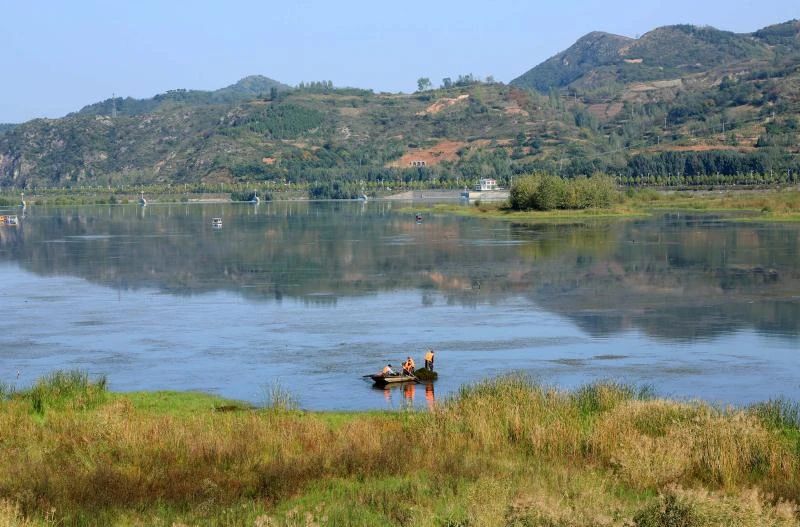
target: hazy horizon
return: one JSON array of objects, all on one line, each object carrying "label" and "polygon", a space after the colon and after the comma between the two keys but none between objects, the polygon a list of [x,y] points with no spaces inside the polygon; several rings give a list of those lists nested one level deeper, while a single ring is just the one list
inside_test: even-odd
[{"label": "hazy horizon", "polygon": [[39,117],[57,118],[95,102],[116,96],[143,98],[177,88],[212,90],[221,88],[249,75],[263,75],[290,85],[317,80],[332,80],[336,86],[352,86],[390,92],[412,92],[423,75],[438,85],[441,79],[470,73],[507,82],[562,50],[590,31],[604,31],[635,37],[665,24],[688,23],[744,33],[800,17],[795,1],[691,2],[683,0],[642,5],[631,0],[618,0],[598,6],[586,1],[570,0],[558,6],[538,6],[514,0],[499,0],[488,7],[476,2],[426,2],[411,0],[400,5],[378,5],[360,0],[335,5],[315,0],[298,1],[290,5],[270,2],[234,1],[223,7],[210,2],[177,2],[167,5],[145,0],[134,5],[107,5],[95,0],[66,5],[43,1],[7,6],[2,27],[7,48],[6,81],[0,86],[0,122],[20,122]]}]

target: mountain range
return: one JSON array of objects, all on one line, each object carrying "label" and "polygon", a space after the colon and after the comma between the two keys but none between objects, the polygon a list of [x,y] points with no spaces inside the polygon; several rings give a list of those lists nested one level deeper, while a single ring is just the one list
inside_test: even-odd
[{"label": "mountain range", "polygon": [[708,27],[681,25],[661,27],[647,33],[637,39],[600,32],[593,32],[579,39],[574,45],[511,81],[512,85],[540,90],[545,93],[552,88],[571,88],[582,91],[603,87],[610,83],[624,84],[680,78],[735,65],[742,67],[775,60],[798,53],[800,49],[800,21],[791,21],[765,28],[754,33],[739,34]]},{"label": "mountain range", "polygon": [[408,94],[389,94],[354,88],[337,88],[328,80],[291,87],[266,77],[252,76],[217,91],[172,90],[148,99],[116,98],[92,104],[59,119],[37,119],[17,125],[0,125],[0,187],[33,188],[44,186],[107,185],[257,181],[309,181],[417,180],[435,184],[452,184],[490,175],[506,181],[516,174],[545,169],[568,176],[604,171],[631,178],[774,172],[799,173],[800,103],[800,21],[788,21],[746,35],[687,25],[660,27],[636,39],[599,32],[590,33],[565,50],[506,84],[480,81],[467,74],[439,88]]}]

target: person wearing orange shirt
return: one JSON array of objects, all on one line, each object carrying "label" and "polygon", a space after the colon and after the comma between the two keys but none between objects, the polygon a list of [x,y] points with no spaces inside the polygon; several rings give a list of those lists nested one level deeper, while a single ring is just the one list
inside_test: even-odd
[{"label": "person wearing orange shirt", "polygon": [[408,359],[403,363],[403,372],[408,375],[413,375],[415,370],[415,364],[412,358],[410,356],[406,358]]}]

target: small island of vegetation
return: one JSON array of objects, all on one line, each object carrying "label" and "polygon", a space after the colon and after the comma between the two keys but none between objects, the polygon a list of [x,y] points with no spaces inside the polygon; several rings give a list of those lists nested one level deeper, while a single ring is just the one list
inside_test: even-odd
[{"label": "small island of vegetation", "polygon": [[565,179],[549,173],[536,173],[516,179],[511,188],[508,200],[489,202],[475,200],[471,208],[450,204],[436,204],[429,207],[435,211],[482,217],[520,221],[574,220],[578,219],[619,217],[648,215],[657,210],[682,210],[716,212],[740,212],[749,214],[732,216],[728,219],[739,221],[800,221],[800,189],[779,187],[745,190],[727,188],[719,189],[682,191],[650,188],[620,187],[613,177],[603,174]]}]

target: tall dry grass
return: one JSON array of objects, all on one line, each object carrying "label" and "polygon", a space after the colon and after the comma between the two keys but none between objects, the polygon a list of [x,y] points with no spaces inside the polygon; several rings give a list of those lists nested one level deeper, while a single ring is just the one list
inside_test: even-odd
[{"label": "tall dry grass", "polygon": [[627,195],[627,201],[632,205],[639,205],[648,208],[658,207],[663,208],[686,208],[698,210],[742,210],[757,211],[768,216],[794,218],[800,213],[800,191],[793,189],[776,189],[756,192],[739,190],[712,193],[696,192],[688,192],[666,193],[650,189],[630,190]]},{"label": "tall dry grass", "polygon": [[[708,518],[745,518],[737,524],[780,525],[797,520],[795,504],[800,500],[800,462],[796,423],[772,409],[720,410],[701,403],[684,403],[655,399],[648,393],[613,384],[598,384],[567,393],[538,385],[517,376],[469,386],[431,411],[354,415],[335,425],[323,416],[278,405],[267,409],[201,413],[185,416],[138,410],[127,398],[105,398],[105,386],[88,380],[70,394],[76,404],[46,397],[45,414],[39,412],[28,391],[18,392],[0,406],[0,522],[45,522],[53,514],[62,525],[100,525],[121,517],[178,517],[208,520],[227,515],[229,525],[250,524],[301,525],[310,513],[314,522],[370,525],[379,520],[390,525],[619,525],[657,525],[680,507],[691,509],[689,525],[710,525]],[[747,511],[742,512],[728,496],[746,496]]]}]

